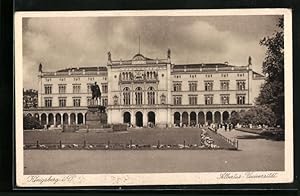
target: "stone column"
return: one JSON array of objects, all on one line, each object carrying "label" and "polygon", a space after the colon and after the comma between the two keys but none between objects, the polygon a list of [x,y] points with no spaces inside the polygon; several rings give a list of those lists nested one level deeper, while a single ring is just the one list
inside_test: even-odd
[{"label": "stone column", "polygon": [[48,125],[49,121],[48,115],[50,114],[47,114],[46,117],[46,125]]},{"label": "stone column", "polygon": [[78,115],[79,114],[75,113],[75,124],[78,125]]},{"label": "stone column", "polygon": [[198,124],[198,114],[199,113],[195,112],[196,116],[195,123],[197,127]]},{"label": "stone column", "polygon": [[62,126],[64,122],[63,121],[63,114],[60,114],[61,120],[60,118],[61,122],[60,120]]},{"label": "stone column", "polygon": [[85,113],[83,113],[83,124],[85,124]]},{"label": "stone column", "polygon": [[53,115],[53,125],[56,126],[56,115]]},{"label": "stone column", "polygon": [[206,120],[207,122],[206,117],[206,112],[202,112],[204,113],[204,125],[206,125]]},{"label": "stone column", "polygon": [[134,112],[133,111],[133,116],[132,114],[131,119],[132,125],[136,126],[136,116]]},{"label": "stone column", "polygon": [[212,123],[215,123],[215,119],[214,114],[216,112],[212,111]]},{"label": "stone column", "polygon": [[72,124],[71,123],[71,118],[69,113],[68,115],[68,125]]},{"label": "stone column", "polygon": [[190,126],[190,113],[186,113],[188,114],[187,117],[187,126]]},{"label": "stone column", "polygon": [[223,123],[223,112],[221,110],[220,115],[220,122]]},{"label": "stone column", "polygon": [[41,114],[39,114],[38,119],[41,124]]},{"label": "stone column", "polygon": [[143,113],[143,126],[146,126],[146,128],[148,124],[147,123],[147,117],[148,119],[147,113]]}]

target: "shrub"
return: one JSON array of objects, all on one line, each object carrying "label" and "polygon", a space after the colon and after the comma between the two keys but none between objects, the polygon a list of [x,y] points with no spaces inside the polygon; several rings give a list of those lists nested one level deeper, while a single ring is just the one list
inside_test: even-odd
[{"label": "shrub", "polygon": [[23,129],[40,129],[44,127],[40,124],[40,123],[35,117],[29,116],[23,116]]}]

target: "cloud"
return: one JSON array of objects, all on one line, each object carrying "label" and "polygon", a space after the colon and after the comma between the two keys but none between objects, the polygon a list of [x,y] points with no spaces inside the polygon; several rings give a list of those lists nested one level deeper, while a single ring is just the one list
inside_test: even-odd
[{"label": "cloud", "polygon": [[[113,59],[117,60],[122,59],[131,59],[138,51],[139,46],[138,41],[140,35],[141,41],[141,53],[151,58],[166,58],[168,48],[172,49],[172,60],[175,64],[184,63],[190,63],[223,62],[228,61],[233,64],[244,65],[247,63],[248,56],[252,56],[253,63],[259,70],[266,50],[259,45],[259,40],[257,37],[262,35],[266,30],[259,24],[259,28],[255,28],[255,20],[251,20],[253,28],[251,34],[246,35],[241,29],[246,19],[240,20],[238,18],[234,24],[235,17],[213,20],[212,18],[190,17],[90,17],[65,18],[29,18],[23,20],[23,34],[24,88],[37,88],[33,78],[37,76],[38,66],[40,62],[44,64],[44,70],[49,71],[53,71],[69,67],[87,66],[100,65],[105,66],[107,61],[107,52],[111,51]],[[268,29],[270,29],[270,20],[261,20],[266,21]],[[231,26],[226,27],[226,23]]]}]

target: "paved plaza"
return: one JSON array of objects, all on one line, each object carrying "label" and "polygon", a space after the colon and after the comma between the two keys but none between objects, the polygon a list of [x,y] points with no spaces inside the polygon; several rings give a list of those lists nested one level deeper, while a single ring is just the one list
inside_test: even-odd
[{"label": "paved plaza", "polygon": [[222,172],[245,171],[280,171],[284,170],[284,141],[279,141],[267,140],[254,134],[236,131],[225,132],[220,130],[220,133],[229,137],[239,139],[239,151],[225,150],[145,150],[133,151],[127,150],[123,151],[115,150],[110,151],[100,150],[24,150],[24,168],[25,174],[92,174],[115,173],[141,173],[176,172]]}]

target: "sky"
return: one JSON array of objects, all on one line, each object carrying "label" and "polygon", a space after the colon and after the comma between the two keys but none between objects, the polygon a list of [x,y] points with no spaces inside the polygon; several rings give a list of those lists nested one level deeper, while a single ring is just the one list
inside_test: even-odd
[{"label": "sky", "polygon": [[227,61],[230,64],[240,66],[247,65],[249,55],[252,59],[253,69],[260,73],[266,49],[258,43],[263,37],[270,36],[277,30],[276,26],[279,16],[272,16],[169,16],[143,17],[139,16],[121,17],[80,17],[44,18],[23,18],[22,28],[23,48],[23,77],[25,89],[32,88],[37,89],[37,81],[38,67],[39,63],[43,63],[43,71],[55,71],[61,69],[73,67],[96,66],[105,66],[107,63],[107,52],[110,51],[112,60],[130,60],[139,50],[139,36],[140,38],[140,53],[149,58],[166,58],[168,48],[171,48],[171,59],[173,64],[194,63],[223,63]]}]

